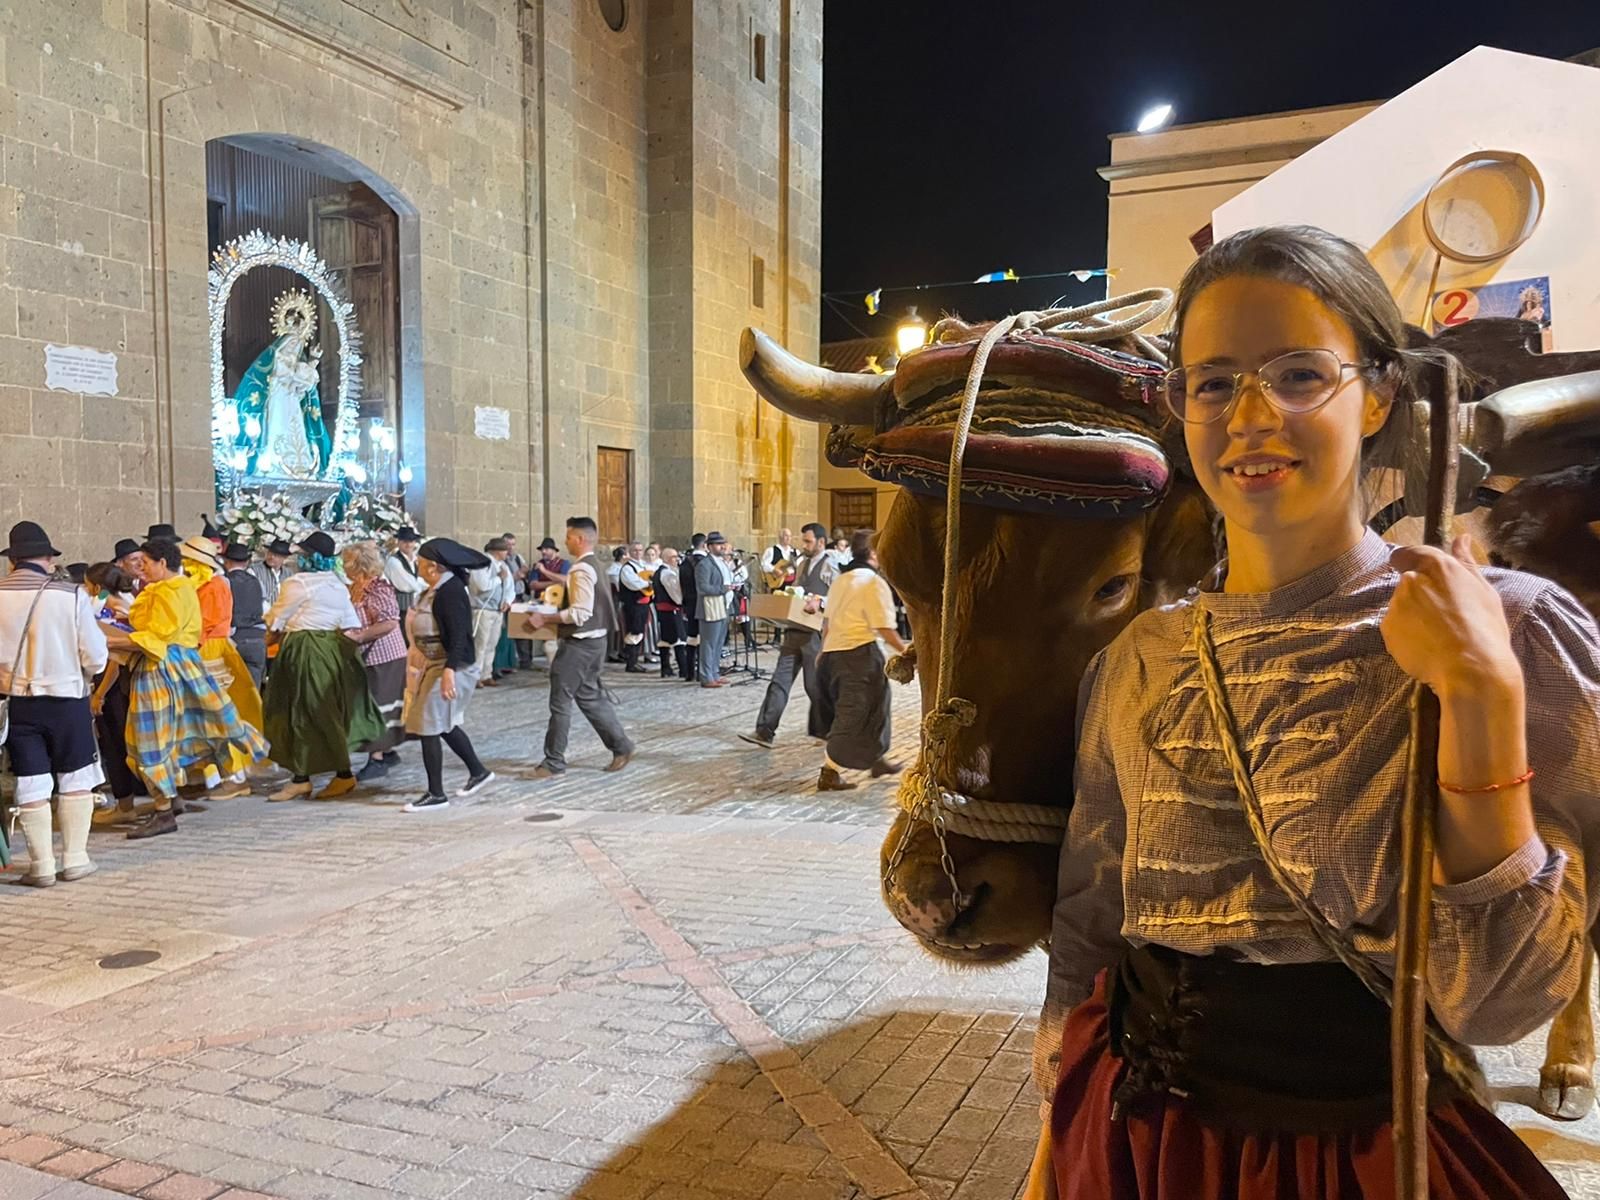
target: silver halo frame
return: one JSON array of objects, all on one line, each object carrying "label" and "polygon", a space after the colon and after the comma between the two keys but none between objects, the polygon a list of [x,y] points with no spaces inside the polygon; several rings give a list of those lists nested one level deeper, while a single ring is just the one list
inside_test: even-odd
[{"label": "silver halo frame", "polygon": [[[356,460],[355,451],[346,447],[352,435],[358,437],[362,357],[361,336],[353,308],[337,278],[307,242],[284,237],[275,238],[257,229],[225,243],[214,253],[208,273],[208,301],[211,359],[212,443],[218,494],[231,499],[247,483],[273,484],[278,490],[337,490]],[[329,309],[338,335],[339,374],[337,416],[333,432],[333,456],[319,480],[302,480],[287,476],[245,477],[232,466],[229,436],[224,429],[224,417],[231,400],[225,393],[222,339],[227,303],[233,287],[248,271],[265,266],[283,267],[305,278]]]}]

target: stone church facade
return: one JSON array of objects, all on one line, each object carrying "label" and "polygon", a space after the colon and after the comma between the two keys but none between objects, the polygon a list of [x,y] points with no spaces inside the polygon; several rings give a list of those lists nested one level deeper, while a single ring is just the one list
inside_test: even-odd
[{"label": "stone church facade", "polygon": [[[407,470],[404,497],[430,531],[477,541],[494,532],[557,533],[567,515],[605,511],[612,536],[681,538],[712,526],[753,547],[779,526],[817,518],[817,430],[759,403],[737,371],[738,330],[753,323],[815,360],[820,298],[821,0],[53,0],[0,7],[0,517],[40,519],[71,557],[104,558],[112,540],[162,518],[191,533],[213,505],[207,265],[220,218],[306,222],[304,198],[281,179],[316,179],[391,214],[371,302],[390,324],[381,385]],[[81,347],[117,355],[116,396],[46,388],[46,345]],[[217,188],[224,157],[253,164],[278,209]]]}]

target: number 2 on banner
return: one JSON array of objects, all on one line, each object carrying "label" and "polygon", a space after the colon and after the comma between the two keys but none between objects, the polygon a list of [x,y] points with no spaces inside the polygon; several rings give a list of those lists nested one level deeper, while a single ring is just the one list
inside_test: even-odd
[{"label": "number 2 on banner", "polygon": [[1451,326],[1463,324],[1475,318],[1479,312],[1479,301],[1476,292],[1462,289],[1454,289],[1440,294],[1435,298],[1433,306],[1433,316],[1436,326]]}]

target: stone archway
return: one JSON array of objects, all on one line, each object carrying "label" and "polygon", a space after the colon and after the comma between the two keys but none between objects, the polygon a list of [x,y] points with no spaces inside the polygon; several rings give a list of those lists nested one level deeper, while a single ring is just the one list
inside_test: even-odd
[{"label": "stone archway", "polygon": [[[420,518],[428,495],[448,495],[449,470],[428,472],[424,339],[422,225],[441,216],[439,205],[447,203],[397,137],[378,138],[371,123],[354,121],[328,104],[268,82],[236,76],[208,86],[175,92],[156,100],[152,194],[153,246],[157,254],[154,299],[158,353],[157,410],[163,498],[177,516],[211,507],[210,369],[206,279],[208,270],[206,144],[213,140],[286,146],[313,162],[360,181],[387,204],[397,216],[400,326],[400,451],[413,476],[405,486],[407,504]],[[259,114],[269,114],[275,128],[265,128]]]}]

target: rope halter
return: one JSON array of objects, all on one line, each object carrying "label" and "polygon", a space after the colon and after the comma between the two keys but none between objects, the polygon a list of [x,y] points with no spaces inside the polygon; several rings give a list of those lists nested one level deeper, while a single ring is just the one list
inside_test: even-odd
[{"label": "rope halter", "polygon": [[[1173,301],[1168,289],[1152,288],[1078,307],[1014,313],[991,326],[978,341],[965,384],[951,446],[946,489],[946,523],[937,686],[934,705],[924,718],[922,744],[916,764],[905,773],[897,794],[898,807],[908,818],[885,871],[884,887],[894,889],[896,871],[903,861],[916,823],[931,825],[938,841],[942,869],[950,885],[956,913],[962,912],[970,901],[961,888],[947,842],[949,832],[983,841],[1060,845],[1068,819],[1068,808],[981,800],[942,788],[935,777],[936,766],[946,761],[946,749],[960,729],[972,726],[978,710],[972,701],[951,695],[956,635],[956,581],[959,558],[962,465],[983,376],[992,350],[1003,339],[1036,330],[1067,341],[1095,344],[1131,337],[1152,361],[1166,361],[1162,350],[1138,330],[1168,314]],[[893,657],[886,669],[891,678],[908,683],[917,662],[914,654]],[[1127,312],[1114,320],[1103,314]],[[935,340],[945,322],[934,327]]]}]

